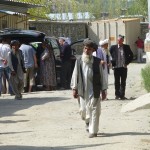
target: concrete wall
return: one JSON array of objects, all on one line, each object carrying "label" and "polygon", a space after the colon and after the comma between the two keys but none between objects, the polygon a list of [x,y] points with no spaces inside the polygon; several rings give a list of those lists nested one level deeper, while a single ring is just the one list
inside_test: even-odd
[{"label": "concrete wall", "polygon": [[22,29],[28,29],[28,20],[26,15],[12,15],[4,13],[0,13],[0,30],[5,29],[3,28],[7,28]]},{"label": "concrete wall", "polygon": [[120,34],[125,35],[125,39],[124,43],[129,44],[135,56],[137,54],[135,42],[136,41],[138,36],[141,36],[144,41],[145,37],[145,36],[148,30],[148,24],[146,23],[140,23],[140,19],[119,19],[117,20],[113,19],[111,20],[103,20],[92,22],[59,22],[39,21],[29,21],[29,26],[31,27],[35,27],[37,31],[38,30],[46,33],[46,35],[50,36],[61,37],[59,36],[71,37],[72,42],[83,38],[87,38],[88,37],[97,42],[98,45],[99,41],[99,40],[108,38],[110,41],[109,45],[117,44],[116,43],[118,34]]},{"label": "concrete wall", "polygon": [[150,23],[146,22],[142,22],[140,23],[141,31],[141,37],[144,41],[146,37],[146,34],[149,32],[148,25]]},{"label": "concrete wall", "polygon": [[138,36],[142,35],[141,34],[140,25],[140,19],[136,20],[128,20],[124,22],[125,26],[125,33],[126,39],[126,43],[130,45],[132,52],[133,50],[134,55],[137,55],[137,48],[135,42],[137,40]]},{"label": "concrete wall", "polygon": [[116,44],[118,35],[120,34],[125,35],[125,39],[124,43],[129,44],[135,56],[136,54],[136,47],[135,42],[137,39],[137,37],[141,35],[140,24],[140,19],[120,19],[118,20],[102,20],[94,22],[91,22],[88,26],[88,34],[89,38],[93,39],[94,40],[98,43],[99,41],[107,38],[111,40],[110,41],[109,45],[111,45]]}]

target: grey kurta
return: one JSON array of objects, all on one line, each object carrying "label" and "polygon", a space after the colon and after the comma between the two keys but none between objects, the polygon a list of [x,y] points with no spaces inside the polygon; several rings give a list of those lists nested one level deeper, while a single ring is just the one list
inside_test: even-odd
[{"label": "grey kurta", "polygon": [[[10,75],[10,83],[12,87],[12,89],[14,93],[16,96],[16,98],[21,98],[21,96],[22,98],[21,93],[23,89],[24,83],[24,75],[21,64],[21,59],[19,53],[15,54],[17,55],[18,63],[17,67],[17,71],[15,75]],[[12,72],[13,70],[14,72],[14,69],[12,65],[11,57],[11,53],[9,53],[9,66]]]}]

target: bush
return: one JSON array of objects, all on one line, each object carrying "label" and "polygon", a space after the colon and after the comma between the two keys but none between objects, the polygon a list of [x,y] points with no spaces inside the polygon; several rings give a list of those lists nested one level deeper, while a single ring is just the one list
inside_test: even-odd
[{"label": "bush", "polygon": [[150,92],[150,64],[147,64],[149,65],[145,65],[147,66],[141,70],[141,74],[143,79],[144,88],[145,88],[147,92]]}]

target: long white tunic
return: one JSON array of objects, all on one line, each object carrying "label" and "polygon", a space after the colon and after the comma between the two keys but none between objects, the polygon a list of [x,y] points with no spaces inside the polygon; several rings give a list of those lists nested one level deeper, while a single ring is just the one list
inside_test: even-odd
[{"label": "long white tunic", "polygon": [[[86,123],[89,123],[89,133],[96,133],[98,132],[99,124],[99,118],[101,109],[100,98],[94,98],[93,87],[93,70],[92,66],[93,62],[93,58],[92,58],[90,63],[87,63],[89,64],[83,62],[82,68],[83,76],[84,91],[84,97],[79,97],[80,104],[80,108],[79,111],[82,119],[85,120]],[[77,75],[78,73],[76,68],[77,66],[77,62],[76,64],[73,73],[71,83],[71,88],[73,89],[77,89]]]}]

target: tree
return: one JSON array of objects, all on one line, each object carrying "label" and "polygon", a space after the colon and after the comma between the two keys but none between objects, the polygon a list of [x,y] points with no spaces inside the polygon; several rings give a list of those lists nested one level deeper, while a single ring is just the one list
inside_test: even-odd
[{"label": "tree", "polygon": [[128,8],[128,14],[131,15],[141,15],[146,18],[148,15],[148,1],[146,0],[134,0],[130,1]]},{"label": "tree", "polygon": [[39,8],[34,8],[29,10],[29,13],[33,15],[42,17],[46,17],[46,14],[53,13],[66,13],[70,12],[74,13],[81,12],[89,12],[94,15],[96,19],[101,19],[101,18],[105,19],[105,17],[110,18],[117,18],[121,16],[122,15],[128,16],[129,15],[142,15],[145,17],[149,16],[148,15],[148,7],[147,0],[103,0],[22,0],[22,2],[27,2],[35,4],[40,4],[46,6],[44,7]]},{"label": "tree", "polygon": [[43,7],[30,8],[28,11],[29,14],[33,15],[33,19],[35,15],[36,18],[37,17],[46,18],[47,10],[48,12],[48,7],[47,6],[49,5],[45,5],[47,1],[48,3],[51,1],[47,0],[20,0],[21,2],[32,3],[30,4],[35,4],[43,6]]}]

